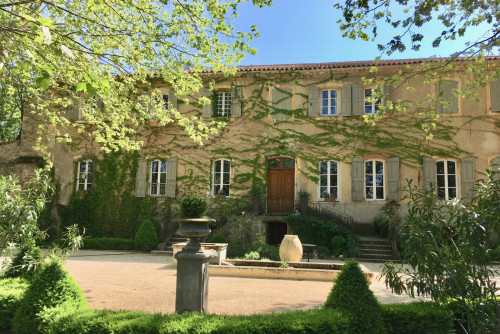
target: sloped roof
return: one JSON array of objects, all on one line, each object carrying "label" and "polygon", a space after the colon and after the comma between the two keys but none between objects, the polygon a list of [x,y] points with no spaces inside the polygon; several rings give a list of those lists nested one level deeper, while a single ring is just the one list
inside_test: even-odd
[{"label": "sloped roof", "polygon": [[[237,66],[237,72],[254,72],[277,71],[306,70],[338,69],[349,68],[354,68],[369,67],[377,65],[378,66],[414,65],[425,62],[446,60],[451,58],[417,58],[415,59],[382,60],[377,62],[373,60],[365,61],[354,61],[338,62],[316,63],[288,64],[262,65],[257,65]],[[484,58],[488,60],[500,60],[500,56],[490,56]],[[210,69],[207,69],[202,72],[210,72]],[[466,58],[458,58],[455,60],[463,60]]]}]

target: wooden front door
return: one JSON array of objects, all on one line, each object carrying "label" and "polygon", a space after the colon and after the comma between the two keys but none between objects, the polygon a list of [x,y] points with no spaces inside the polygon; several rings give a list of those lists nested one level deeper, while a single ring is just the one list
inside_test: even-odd
[{"label": "wooden front door", "polygon": [[289,214],[293,212],[294,208],[295,171],[295,163],[294,159],[286,158],[274,158],[268,160],[268,177],[267,200],[267,212],[277,214]]}]

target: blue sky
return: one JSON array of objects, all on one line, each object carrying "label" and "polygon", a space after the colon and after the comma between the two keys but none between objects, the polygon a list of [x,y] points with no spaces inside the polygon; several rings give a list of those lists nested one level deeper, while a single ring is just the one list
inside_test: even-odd
[{"label": "blue sky", "polygon": [[[239,7],[239,16],[235,24],[238,30],[248,31],[251,25],[256,25],[261,37],[257,40],[252,41],[251,45],[257,49],[257,56],[247,55],[239,65],[253,65],[328,62],[366,60],[372,60],[381,55],[377,48],[377,43],[385,44],[394,33],[388,26],[379,34],[387,38],[380,38],[373,42],[368,42],[343,38],[338,25],[336,21],[340,18],[341,12],[333,8],[334,0],[273,0],[273,5],[262,9],[251,5],[251,1]],[[469,33],[466,37],[456,41],[443,41],[438,49],[430,46],[432,41],[442,29],[439,23],[431,22],[425,26],[421,33],[425,36],[423,46],[419,52],[408,50],[403,53],[396,53],[390,56],[382,55],[382,59],[392,59],[438,57],[445,57],[463,48],[467,40],[475,40],[486,30],[484,26],[473,34]]]}]

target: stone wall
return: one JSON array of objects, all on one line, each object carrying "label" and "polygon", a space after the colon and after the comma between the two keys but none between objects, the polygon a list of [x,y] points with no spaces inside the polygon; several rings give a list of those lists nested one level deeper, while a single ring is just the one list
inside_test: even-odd
[{"label": "stone wall", "polygon": [[25,182],[34,175],[34,171],[37,167],[38,158],[28,158],[20,156],[20,151],[21,141],[17,140],[12,141],[0,143],[0,175],[5,176],[12,174],[16,174],[21,183]]}]

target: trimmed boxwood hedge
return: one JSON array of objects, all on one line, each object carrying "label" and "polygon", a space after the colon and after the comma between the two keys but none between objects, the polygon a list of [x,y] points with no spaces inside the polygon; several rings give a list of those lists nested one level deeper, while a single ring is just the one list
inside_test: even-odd
[{"label": "trimmed boxwood hedge", "polygon": [[134,247],[134,240],[130,239],[114,238],[84,238],[83,249],[111,250],[132,250]]},{"label": "trimmed boxwood hedge", "polygon": [[0,280],[0,332],[7,331],[11,326],[11,321],[20,303],[29,284],[27,280],[20,278],[5,278]]},{"label": "trimmed boxwood hedge", "polygon": [[[43,332],[52,334],[63,333],[91,333],[95,334],[108,333],[120,334],[131,333],[264,333],[357,333],[358,320],[339,309],[318,309],[249,316],[223,316],[195,313],[164,315],[141,312],[121,311],[117,312],[101,310],[91,310],[78,304],[65,302],[40,313],[43,323]],[[452,332],[453,324],[451,312],[446,308],[431,302],[381,305],[381,312],[384,326],[387,334],[414,333],[438,334]],[[25,281],[18,279],[2,279],[0,283],[0,330],[7,331],[11,329],[10,322],[28,285]]]}]

